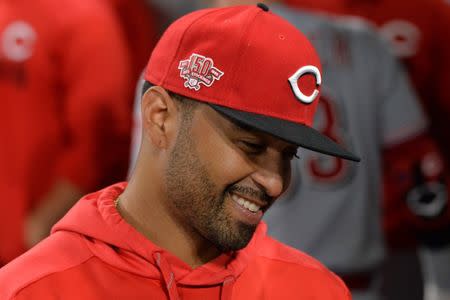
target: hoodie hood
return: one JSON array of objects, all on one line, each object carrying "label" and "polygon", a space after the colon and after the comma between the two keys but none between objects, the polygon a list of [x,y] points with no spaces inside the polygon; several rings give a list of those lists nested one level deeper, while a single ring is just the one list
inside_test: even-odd
[{"label": "hoodie hood", "polygon": [[223,295],[231,292],[225,287],[236,280],[246,267],[251,259],[256,255],[257,245],[266,235],[266,225],[262,222],[258,227],[252,239],[246,248],[236,252],[223,254],[208,263],[194,269],[167,251],[159,247],[146,238],[124,220],[115,208],[114,202],[127,186],[125,182],[111,186],[100,191],[83,197],[67,214],[64,218],[53,227],[52,233],[60,231],[71,232],[84,236],[89,248],[93,254],[106,263],[127,272],[146,277],[163,281],[166,285],[170,295],[169,299],[178,299],[176,292],[176,286],[208,286],[223,285],[222,294],[222,298],[230,298]]}]

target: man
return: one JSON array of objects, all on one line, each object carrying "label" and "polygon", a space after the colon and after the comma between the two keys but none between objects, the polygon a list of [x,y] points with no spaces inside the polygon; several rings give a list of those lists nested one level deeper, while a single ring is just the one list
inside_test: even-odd
[{"label": "man", "polygon": [[263,214],[288,186],[290,175],[290,162],[299,146],[353,160],[359,159],[311,128],[322,80],[319,59],[310,43],[295,27],[271,13],[265,5],[199,10],[178,20],[168,28],[153,52],[145,73],[146,85],[142,101],[143,142],[135,169],[128,184],[121,183],[85,197],[53,228],[51,236],[0,271],[1,299],[101,299],[105,298],[128,299],[351,299],[343,282],[313,259],[266,236],[266,226],[261,221]]},{"label": "man", "polygon": [[76,0],[57,1],[53,0],[19,1],[1,0],[0,5],[0,98],[2,102],[2,114],[0,130],[0,188],[2,192],[0,203],[0,265],[4,265],[47,236],[51,228],[83,194],[125,177],[127,162],[122,156],[127,153],[126,143],[129,137],[130,120],[128,113],[129,102],[126,97],[130,83],[126,46],[117,23],[111,11],[98,1],[87,1],[82,4]]},{"label": "man", "polygon": [[[265,220],[268,224],[268,232],[276,238],[315,257],[340,275],[351,291],[353,299],[381,299],[378,272],[385,257],[385,245],[380,218],[381,212],[382,187],[381,180],[382,171],[380,165],[387,149],[403,148],[412,141],[419,140],[428,147],[426,152],[416,151],[417,157],[428,157],[428,164],[436,162],[436,149],[426,132],[427,123],[418,101],[404,71],[389,51],[387,46],[365,22],[332,21],[316,15],[284,6],[271,0],[271,11],[285,18],[308,36],[319,54],[323,65],[321,98],[314,126],[334,139],[355,148],[364,159],[364,168],[357,169],[355,165],[335,157],[306,153],[293,164],[293,175],[291,187],[266,215]],[[239,3],[256,4],[256,0],[220,0],[212,2],[216,5],[226,5]],[[443,168],[435,164],[434,175],[442,175]],[[135,114],[140,105],[140,96],[135,102]],[[137,127],[133,136],[141,136]],[[134,154],[140,143],[135,142]]]}]

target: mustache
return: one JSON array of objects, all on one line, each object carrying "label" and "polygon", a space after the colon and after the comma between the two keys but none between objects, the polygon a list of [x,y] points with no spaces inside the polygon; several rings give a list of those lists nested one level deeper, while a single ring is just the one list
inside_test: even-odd
[{"label": "mustache", "polygon": [[228,188],[226,192],[230,194],[234,192],[236,192],[239,194],[248,196],[251,198],[255,198],[260,200],[264,202],[270,206],[275,200],[275,198],[270,196],[263,190],[258,190],[253,188],[235,185],[233,185]]}]

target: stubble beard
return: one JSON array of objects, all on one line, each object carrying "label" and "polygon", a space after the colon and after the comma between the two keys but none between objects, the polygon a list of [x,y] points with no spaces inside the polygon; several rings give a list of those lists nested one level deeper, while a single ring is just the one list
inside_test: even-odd
[{"label": "stubble beard", "polygon": [[170,156],[165,178],[169,203],[177,217],[182,220],[185,226],[189,226],[191,230],[195,231],[212,244],[222,252],[226,252],[238,250],[244,248],[250,241],[256,229],[255,225],[246,224],[233,219],[226,208],[226,199],[230,198],[229,191],[233,186],[229,186],[222,191],[218,188],[210,178],[205,167],[200,160],[197,154],[194,143],[190,137],[189,126],[181,126],[182,130],[179,132],[175,146]]}]

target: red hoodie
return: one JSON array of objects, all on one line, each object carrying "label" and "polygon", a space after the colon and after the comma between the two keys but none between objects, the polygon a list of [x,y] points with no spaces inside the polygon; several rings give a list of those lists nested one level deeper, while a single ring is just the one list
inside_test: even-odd
[{"label": "red hoodie", "polygon": [[224,254],[194,270],[176,257],[151,242],[124,221],[114,206],[114,201],[124,190],[126,183],[120,183],[82,198],[75,206],[53,229],[51,236],[0,270],[0,299],[152,299],[313,299],[328,300],[351,299],[349,292],[341,280],[312,258],[271,238],[266,235],[266,225],[262,222],[258,227],[253,238],[247,247],[233,254]]}]

